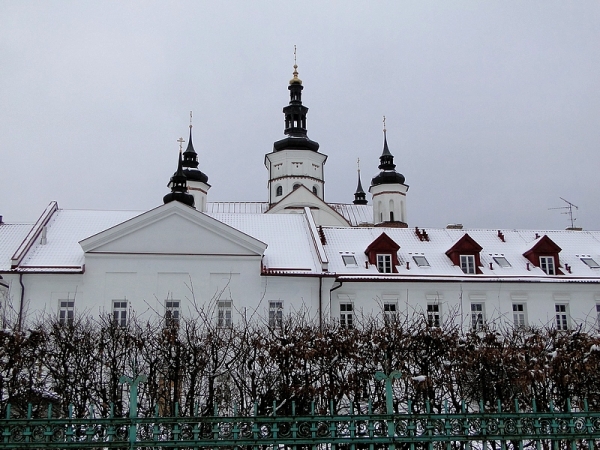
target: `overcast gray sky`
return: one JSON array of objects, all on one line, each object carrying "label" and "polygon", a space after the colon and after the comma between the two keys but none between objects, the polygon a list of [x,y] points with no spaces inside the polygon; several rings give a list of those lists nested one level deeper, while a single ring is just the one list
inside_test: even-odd
[{"label": "overcast gray sky", "polygon": [[303,103],[309,107],[308,133],[329,157],[326,166],[326,201],[351,202],[356,185],[356,158],[360,158],[365,188],[376,171],[382,147],[382,115],[387,116],[388,142],[396,164],[410,186],[407,203],[409,226],[441,227],[458,221],[468,227],[564,229],[568,224],[567,216],[548,208],[565,206],[560,196],[579,206],[576,224],[587,229],[600,229],[600,86],[600,1],[487,1],[475,2],[377,1],[303,1],[299,2],[199,1],[0,1],[0,213],[6,222],[34,221],[52,199],[65,209],[147,209],[160,205],[170,176],[175,171],[179,136],[187,137],[190,110],[194,111],[194,141],[202,170],[210,177],[209,201],[266,201],[267,172],[262,162],[275,141],[283,137],[283,108],[289,100],[287,86],[292,74],[294,44],[298,46],[299,74],[304,83]]}]

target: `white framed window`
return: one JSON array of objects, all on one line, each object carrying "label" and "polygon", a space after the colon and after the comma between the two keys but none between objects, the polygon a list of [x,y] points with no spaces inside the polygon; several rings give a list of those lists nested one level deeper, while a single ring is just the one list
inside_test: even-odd
[{"label": "white framed window", "polygon": [[460,262],[461,270],[466,274],[474,274],[476,273],[475,262],[475,256],[473,255],[460,255]]},{"label": "white framed window", "polygon": [[232,326],[232,300],[219,300],[218,303],[218,327],[223,327],[223,328]]},{"label": "white framed window", "polygon": [[551,275],[556,275],[556,273],[554,261],[554,257],[550,256],[540,256],[540,267],[546,274]]},{"label": "white framed window", "polygon": [[269,327],[274,328],[281,328],[283,319],[283,301],[269,301]]},{"label": "white framed window", "polygon": [[377,254],[377,267],[379,272],[384,273],[392,273],[392,255],[390,254]]},{"label": "white framed window", "polygon": [[485,324],[485,304],[480,302],[471,302],[471,328],[474,330],[478,330],[482,329]]},{"label": "white framed window", "polygon": [[128,308],[128,300],[112,300],[112,315],[114,324],[122,327],[126,327],[128,318],[127,316]]},{"label": "white framed window", "polygon": [[596,268],[600,268],[600,266],[593,258],[589,257],[582,257],[581,260],[583,262],[591,268],[596,269]]},{"label": "white framed window", "polygon": [[507,257],[499,256],[497,257],[493,257],[494,260],[499,267],[503,268],[507,268],[511,267],[511,265],[506,258]]},{"label": "white framed window", "polygon": [[384,308],[384,320],[388,323],[392,322],[397,313],[397,303],[395,302],[387,302],[383,304]]},{"label": "white framed window", "polygon": [[513,323],[515,328],[521,328],[527,326],[527,312],[525,303],[512,303],[513,317]]},{"label": "white framed window", "polygon": [[438,303],[431,302],[427,304],[427,318],[428,326],[433,327],[440,327],[442,322],[441,321],[440,304]]},{"label": "white framed window", "polygon": [[340,303],[340,323],[341,327],[346,328],[353,328],[353,303]]},{"label": "white framed window", "polygon": [[350,254],[343,254],[342,257],[344,263],[346,267],[357,267],[357,262],[355,256]]},{"label": "white framed window", "polygon": [[420,255],[416,255],[412,257],[415,263],[416,263],[418,267],[429,267],[430,265],[428,262],[428,261],[425,256]]},{"label": "white framed window", "polygon": [[165,321],[168,326],[178,326],[180,319],[180,301],[178,300],[170,299],[165,301]]},{"label": "white framed window", "polygon": [[74,300],[66,299],[60,299],[59,302],[58,317],[60,325],[65,325],[67,324],[72,325],[74,320]]},{"label": "white framed window", "polygon": [[568,315],[569,311],[568,304],[564,303],[555,303],[555,319],[556,329],[563,331],[569,329],[569,319]]},{"label": "white framed window", "polygon": [[282,196],[283,192],[282,185],[281,187],[280,185],[276,187],[276,196]]}]

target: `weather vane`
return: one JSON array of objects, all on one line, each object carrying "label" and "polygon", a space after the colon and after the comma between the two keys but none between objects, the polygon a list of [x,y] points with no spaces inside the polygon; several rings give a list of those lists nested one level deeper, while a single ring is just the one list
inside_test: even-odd
[{"label": "weather vane", "polygon": [[182,151],[183,142],[184,144],[185,140],[181,137],[176,141],[179,143],[180,150],[179,148],[180,152]]},{"label": "weather vane", "polygon": [[192,127],[192,111],[190,111],[190,124],[189,126],[191,130]]},{"label": "weather vane", "polygon": [[386,118],[384,114],[383,119],[383,131],[386,132]]},{"label": "weather vane", "polygon": [[360,173],[360,158],[357,158],[357,168]]}]

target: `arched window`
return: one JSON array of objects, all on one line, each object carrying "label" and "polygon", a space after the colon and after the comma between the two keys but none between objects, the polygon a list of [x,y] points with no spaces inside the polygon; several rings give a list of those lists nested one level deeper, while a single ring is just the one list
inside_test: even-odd
[{"label": "arched window", "polygon": [[394,212],[392,211],[390,211],[390,222],[394,222]]},{"label": "arched window", "polygon": [[281,196],[283,191],[282,190],[282,186],[277,186],[276,191],[276,196]]},{"label": "arched window", "polygon": [[297,183],[293,185],[293,190],[295,190],[301,186],[301,184]]},{"label": "arched window", "polygon": [[313,194],[318,195],[318,190],[317,186],[313,186],[312,190]]}]

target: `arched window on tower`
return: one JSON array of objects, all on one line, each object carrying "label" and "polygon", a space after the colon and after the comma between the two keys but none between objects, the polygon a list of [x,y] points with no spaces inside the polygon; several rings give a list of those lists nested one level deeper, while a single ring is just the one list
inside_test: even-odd
[{"label": "arched window on tower", "polygon": [[389,213],[390,222],[394,222],[394,204],[393,200],[390,199],[389,203],[389,207],[390,215]]},{"label": "arched window on tower", "polygon": [[276,196],[282,196],[282,186],[277,186],[276,191]]},{"label": "arched window on tower", "polygon": [[301,185],[302,184],[297,183],[293,185],[293,190],[294,190],[298,189]]},{"label": "arched window on tower", "polygon": [[314,195],[318,195],[318,189],[316,185],[314,187],[313,185],[312,191]]}]

